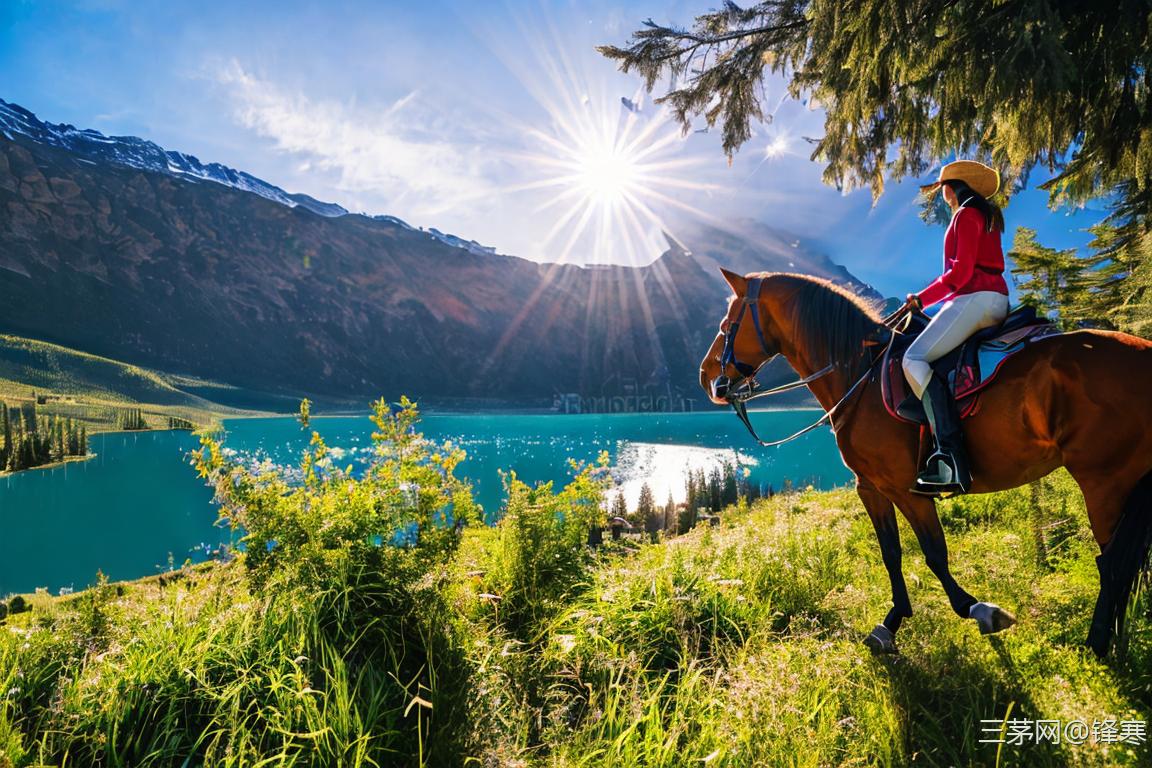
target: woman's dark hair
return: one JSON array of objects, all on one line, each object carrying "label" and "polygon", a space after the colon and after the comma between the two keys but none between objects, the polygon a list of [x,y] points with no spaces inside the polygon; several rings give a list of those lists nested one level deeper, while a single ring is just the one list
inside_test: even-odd
[{"label": "woman's dark hair", "polygon": [[983,215],[986,223],[987,231],[993,231],[1004,232],[1005,224],[1002,212],[1000,208],[975,191],[966,182],[959,180],[947,180],[942,183],[951,188],[955,194],[960,207],[970,207],[979,210]]}]

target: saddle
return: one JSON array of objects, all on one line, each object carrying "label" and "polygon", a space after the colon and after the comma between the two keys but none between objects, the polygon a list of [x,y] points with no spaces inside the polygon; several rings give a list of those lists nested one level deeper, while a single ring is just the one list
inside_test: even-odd
[{"label": "saddle", "polygon": [[[980,393],[992,383],[1005,361],[1036,340],[1060,333],[1059,329],[1047,319],[1039,317],[1032,306],[1021,306],[1010,313],[1000,325],[981,330],[955,349],[932,364],[933,370],[945,381],[956,402],[961,419],[976,413]],[[887,349],[882,362],[881,381],[882,398],[886,409],[894,418],[908,423],[925,424],[926,418],[920,400],[913,395],[903,373],[902,359],[909,345],[927,325],[931,319],[922,312],[911,312],[893,331],[895,337]]]}]

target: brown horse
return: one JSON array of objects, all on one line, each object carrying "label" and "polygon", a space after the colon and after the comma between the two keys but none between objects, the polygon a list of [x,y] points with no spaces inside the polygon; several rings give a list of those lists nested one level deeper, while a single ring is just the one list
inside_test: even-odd
[{"label": "brown horse", "polygon": [[[1106,655],[1114,632],[1121,626],[1135,577],[1148,566],[1148,542],[1152,535],[1152,342],[1118,332],[1083,330],[1039,339],[1003,363],[997,381],[980,395],[980,408],[963,423],[972,470],[974,494],[1013,488],[1038,479],[1064,465],[1083,491],[1092,532],[1102,554],[1096,558],[1102,582],[1086,643],[1099,655]],[[874,650],[894,651],[894,634],[912,610],[901,568],[901,550],[894,507],[898,507],[914,531],[930,568],[942,584],[954,611],[963,618],[976,618],[982,633],[997,632],[1015,622],[1010,614],[989,603],[981,603],[957,584],[948,569],[946,541],[933,499],[910,492],[918,469],[920,438],[918,426],[894,420],[882,406],[878,366],[868,369],[877,348],[869,347],[884,330],[877,313],[864,300],[823,280],[799,275],[760,273],[743,276],[722,270],[735,294],[716,338],[701,364],[700,383],[714,403],[724,406],[723,383],[743,383],[750,371],[780,353],[802,377],[819,376],[807,385],[824,410],[834,409],[831,422],[844,463],[856,476],[857,491],[873,523],[892,588],[893,607],[865,642]],[[752,278],[757,279],[756,322],[737,320]],[[732,351],[722,364],[728,334]]]}]

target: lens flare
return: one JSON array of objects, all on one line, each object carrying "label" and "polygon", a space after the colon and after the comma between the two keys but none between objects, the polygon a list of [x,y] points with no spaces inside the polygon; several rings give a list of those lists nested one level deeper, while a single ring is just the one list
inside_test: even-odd
[{"label": "lens flare", "polygon": [[710,140],[683,133],[666,108],[647,102],[648,94],[631,78],[619,75],[612,63],[595,53],[576,27],[565,26],[563,32],[548,20],[533,28],[525,18],[522,39],[527,44],[515,52],[502,51],[502,58],[540,109],[542,120],[533,120],[525,127],[526,141],[511,160],[518,168],[521,182],[509,192],[532,191],[533,213],[551,222],[540,248],[551,262],[638,265],[650,263],[669,247],[663,233],[676,235],[666,218],[674,212],[710,221],[714,218],[685,200],[722,190],[719,185],[701,180],[721,163],[708,163],[709,156],[689,152],[685,142]]},{"label": "lens flare", "polygon": [[[684,142],[709,139],[684,135],[668,110],[645,102],[646,93],[601,56],[592,53],[594,40],[580,40],[579,25],[565,25],[563,33],[551,20],[541,19],[538,26],[519,18],[519,47],[498,49],[498,55],[538,107],[541,119],[520,120],[524,141],[503,158],[517,169],[518,182],[505,189],[510,198],[525,201],[524,216],[550,222],[537,247],[546,259],[541,282],[508,325],[491,358],[498,361],[543,299],[553,294],[557,283],[573,263],[590,267],[649,265],[678,241],[675,222],[688,217],[717,224],[717,218],[693,206],[688,200],[724,191],[720,185],[700,180],[716,171],[715,156],[690,153]],[[612,291],[623,303],[626,291],[639,305],[654,349],[660,348],[650,303],[658,300],[679,308],[682,304],[674,276],[659,261],[651,273],[634,270],[608,273],[587,282],[589,293]],[[688,328],[681,328],[685,345],[691,337]],[[651,274],[653,282],[641,284],[644,274]],[[620,279],[632,284],[631,292]]]},{"label": "lens flare", "polygon": [[602,145],[583,148],[581,152],[578,183],[588,197],[601,205],[610,206],[623,201],[627,192],[635,190],[639,176],[632,158],[621,152],[619,147]]},{"label": "lens flare", "polygon": [[781,133],[770,139],[764,150],[764,158],[769,160],[781,157],[789,153],[790,147],[789,137],[785,133]]}]

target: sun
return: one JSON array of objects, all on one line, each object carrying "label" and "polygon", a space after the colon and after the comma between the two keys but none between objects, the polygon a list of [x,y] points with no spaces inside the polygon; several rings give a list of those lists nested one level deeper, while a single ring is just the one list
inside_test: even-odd
[{"label": "sun", "polygon": [[791,145],[790,138],[787,133],[781,132],[770,139],[766,145],[764,151],[764,159],[770,160],[778,158],[790,153]]},{"label": "sun", "polygon": [[[718,219],[691,203],[724,192],[723,186],[703,179],[715,177],[715,156],[700,154],[698,143],[711,141],[706,128],[685,133],[667,108],[645,101],[649,94],[599,56],[580,56],[579,51],[591,52],[594,41],[581,40],[578,26],[568,25],[562,35],[557,26],[547,21],[537,28],[525,22],[515,57],[506,51],[502,59],[533,101],[534,118],[516,120],[520,141],[501,156],[516,172],[516,182],[503,189],[511,201],[522,203],[523,218],[547,223],[536,244],[543,268],[542,280],[506,328],[491,358],[496,360],[507,346],[512,345],[540,302],[552,301],[573,266],[605,270],[586,282],[591,305],[606,299],[595,295],[610,290],[617,300],[624,301],[625,282],[631,283],[653,345],[659,348],[649,293],[656,290],[665,302],[680,303],[675,277],[659,256],[687,240],[679,233],[685,219],[720,224]],[[633,269],[607,271],[611,267],[637,267],[653,265],[651,272]]]},{"label": "sun", "polygon": [[606,143],[598,143],[580,149],[576,182],[587,197],[602,206],[613,206],[622,203],[628,194],[638,192],[641,175],[638,171],[635,158],[617,146],[611,146]]},{"label": "sun", "polygon": [[588,263],[642,264],[651,261],[668,246],[661,233],[672,231],[663,214],[674,209],[707,219],[707,215],[681,200],[680,191],[715,191],[716,185],[700,181],[702,159],[683,152],[685,137],[665,110],[641,111],[639,93],[631,97],[569,98],[557,105],[548,103],[551,125],[530,130],[531,138],[541,149],[521,158],[538,178],[520,188],[552,191],[535,212],[553,218],[544,246],[555,246],[552,258],[559,261],[573,260]]},{"label": "sun", "polygon": [[[605,31],[580,12],[574,15],[526,13],[517,19],[516,46],[494,46],[494,52],[523,88],[516,113],[492,110],[498,124],[508,120],[509,137],[497,152],[508,181],[500,190],[537,233],[531,249],[545,263],[639,266],[649,264],[670,248],[669,237],[683,243],[677,231],[686,228],[686,220],[722,224],[718,217],[698,207],[728,190],[720,182],[726,166],[715,153],[700,151],[719,142],[705,127],[685,132],[668,107],[653,100],[645,86],[594,51]],[[485,36],[501,37],[498,30],[484,28]]]},{"label": "sun", "polygon": [[[563,299],[575,285],[588,291],[585,329],[590,332],[601,318],[593,316],[616,303],[620,313],[641,313],[650,348],[661,359],[667,336],[656,320],[670,306],[689,357],[692,334],[684,322],[690,311],[679,283],[696,270],[685,261],[699,259],[688,247],[710,248],[695,230],[702,224],[720,231],[731,231],[735,213],[747,210],[743,196],[760,197],[762,190],[747,183],[757,169],[794,153],[794,138],[776,122],[749,174],[742,179],[724,158],[714,125],[699,123],[684,131],[673,110],[653,100],[648,90],[594,51],[605,31],[580,15],[528,13],[517,19],[515,45],[493,45],[493,51],[522,88],[515,113],[491,106],[492,122],[507,139],[498,144],[497,158],[507,180],[498,191],[531,237],[532,256],[540,262],[540,282],[522,302],[483,368],[498,364],[507,350],[521,343],[526,324],[539,321],[541,304],[547,306],[545,329],[568,308]],[[609,345],[587,332],[582,342],[582,359],[590,361]],[[502,41],[504,30],[485,25],[481,38]],[[784,192],[771,192],[767,199],[776,200]]]}]

